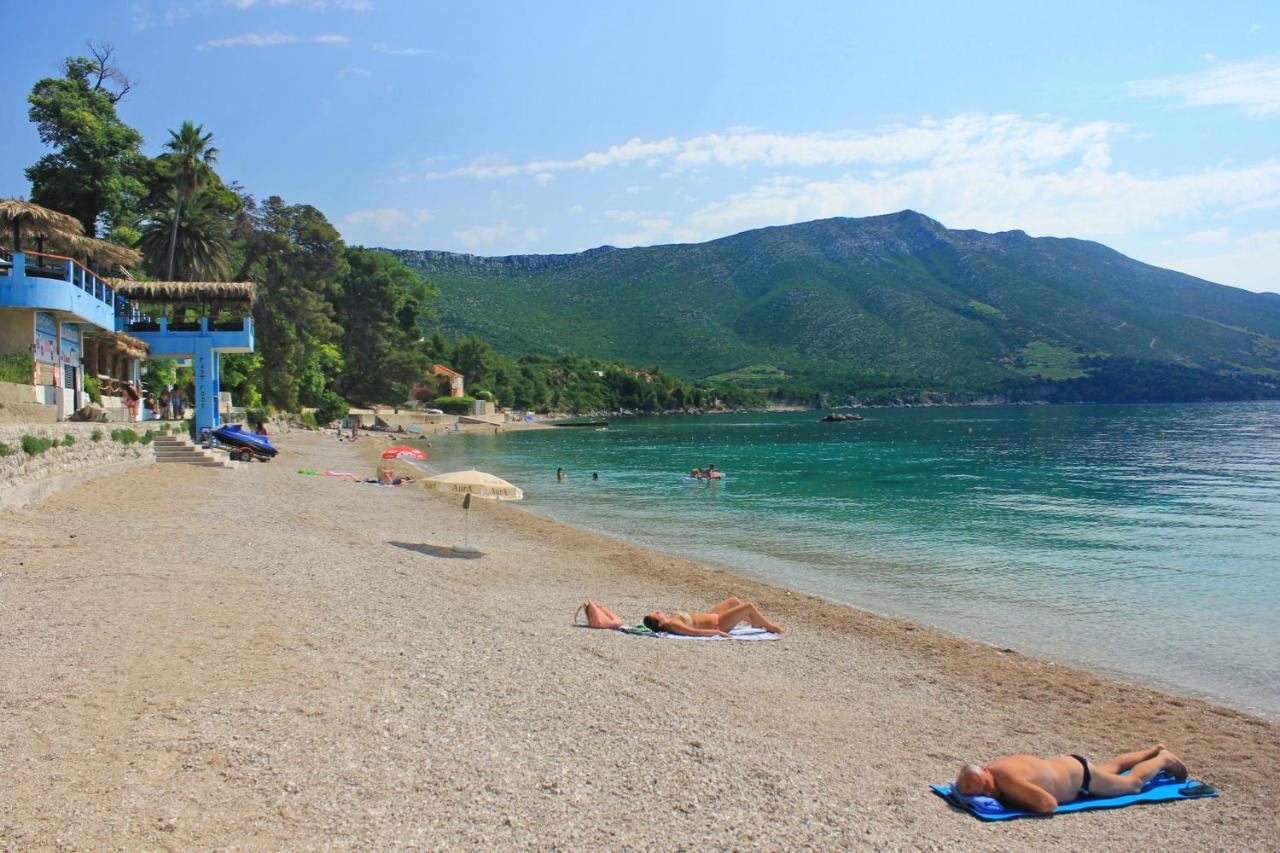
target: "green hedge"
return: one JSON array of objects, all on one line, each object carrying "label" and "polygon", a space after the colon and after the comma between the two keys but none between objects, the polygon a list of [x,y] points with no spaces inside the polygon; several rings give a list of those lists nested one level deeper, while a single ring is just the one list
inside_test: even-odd
[{"label": "green hedge", "polygon": [[454,414],[471,414],[475,398],[468,396],[460,397],[438,397],[433,401],[432,405],[447,413]]},{"label": "green hedge", "polygon": [[8,445],[0,441],[0,458],[9,456],[14,452],[12,448]]},{"label": "green hedge", "polygon": [[89,396],[92,401],[100,406],[103,404],[100,389],[100,383],[96,376],[84,376],[84,391]]},{"label": "green hedge", "polygon": [[12,354],[0,355],[0,381],[29,385],[33,384],[34,364],[34,359],[31,352],[21,352]]},{"label": "green hedge", "polygon": [[76,442],[75,436],[71,434],[67,434],[62,438],[61,445],[64,447],[69,447],[73,446]]},{"label": "green hedge", "polygon": [[131,429],[126,429],[122,428],[111,431],[111,436],[112,440],[127,446],[135,443],[140,440],[138,434]]}]

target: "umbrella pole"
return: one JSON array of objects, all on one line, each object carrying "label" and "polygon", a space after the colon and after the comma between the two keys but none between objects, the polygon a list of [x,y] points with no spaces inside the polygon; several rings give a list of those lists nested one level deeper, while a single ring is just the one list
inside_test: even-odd
[{"label": "umbrella pole", "polygon": [[464,549],[469,551],[471,548],[469,541],[469,501],[464,504]]}]

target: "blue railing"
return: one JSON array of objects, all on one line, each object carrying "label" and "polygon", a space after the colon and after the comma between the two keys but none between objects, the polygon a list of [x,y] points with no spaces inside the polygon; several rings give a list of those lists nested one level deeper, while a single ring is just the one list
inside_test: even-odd
[{"label": "blue railing", "polygon": [[104,328],[113,328],[119,296],[101,276],[68,257],[40,252],[0,252],[0,306],[66,311]]}]

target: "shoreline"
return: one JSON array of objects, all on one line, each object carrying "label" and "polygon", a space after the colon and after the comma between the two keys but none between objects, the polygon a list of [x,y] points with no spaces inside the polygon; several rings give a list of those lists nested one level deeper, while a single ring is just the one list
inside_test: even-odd
[{"label": "shoreline", "polygon": [[[790,586],[754,573],[749,573],[718,560],[679,553],[654,544],[631,538],[626,535],[559,518],[549,511],[526,506],[521,502],[501,502],[502,511],[518,512],[551,524],[587,535],[727,574],[744,582],[759,584],[784,595],[805,596],[833,607],[845,607],[862,614],[902,625],[907,629],[934,632],[942,637],[975,643],[1004,654],[1016,654],[1049,666],[1073,669],[1100,678],[1164,694],[1172,699],[1201,702],[1268,723],[1280,725],[1280,711],[1236,706],[1224,697],[1118,669],[1064,657],[1051,656],[1038,651],[1024,652],[993,641],[957,632],[941,625],[933,624],[907,616],[884,612],[855,601],[843,601],[822,593]],[[404,470],[421,473],[430,468],[429,475],[442,472],[428,465],[419,466],[397,461]],[[372,462],[382,461],[375,453],[368,456]]]},{"label": "shoreline", "polygon": [[[1129,685],[801,594],[547,520],[514,506],[475,500],[469,530],[485,557],[459,560],[448,548],[463,536],[460,501],[415,487],[385,488],[296,474],[298,467],[372,472],[382,441],[355,446],[296,431],[279,437],[283,458],[231,471],[156,465],[74,487],[7,517],[0,550],[0,662],[13,676],[0,719],[0,758],[12,772],[0,791],[0,844],[11,846],[562,846],[679,846],[705,848],[839,847],[1061,849],[1128,844],[1258,848],[1273,846],[1280,726],[1228,709]],[[989,825],[952,810],[926,788],[949,780],[960,764],[1011,752],[1108,754],[1164,740],[1222,799]],[[701,606],[730,592],[755,601],[789,630],[775,643],[707,643],[655,640],[571,627],[572,610],[590,597],[633,619],[655,607]]]},{"label": "shoreline", "polygon": [[807,590],[739,569],[720,560],[687,555],[617,533],[562,519],[538,509],[515,505],[510,508],[550,523],[656,554],[703,566],[741,579],[773,588],[784,594],[806,596],[836,607],[847,607],[859,613],[909,626],[911,630],[931,631],[948,638],[976,643],[999,652],[1017,654],[1050,666],[1075,669],[1104,679],[1165,694],[1174,699],[1202,702],[1269,723],[1280,724],[1280,710],[1236,706],[1229,698],[1116,668],[1067,657],[1058,657],[1039,651],[1021,651],[998,642],[962,633],[943,626],[904,615],[885,612],[855,601],[844,601],[823,593]]}]

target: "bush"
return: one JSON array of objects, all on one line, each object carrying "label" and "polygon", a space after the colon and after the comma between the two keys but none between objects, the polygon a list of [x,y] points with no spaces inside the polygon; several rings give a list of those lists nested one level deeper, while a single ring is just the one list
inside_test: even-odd
[{"label": "bush", "polygon": [[75,436],[71,434],[67,434],[62,438],[61,445],[64,447],[69,447],[73,446],[76,442]]},{"label": "bush", "polygon": [[149,444],[153,441],[156,435],[156,432],[152,430],[147,430],[139,439],[143,445]]},{"label": "bush", "polygon": [[92,401],[100,406],[102,405],[102,399],[99,380],[94,376],[85,376],[84,381],[84,391],[89,396]]},{"label": "bush", "polygon": [[10,354],[0,355],[0,381],[29,385],[33,384],[34,372],[34,358],[32,353],[28,351]]},{"label": "bush", "polygon": [[320,423],[326,424],[345,417],[349,410],[349,405],[342,397],[335,392],[327,390],[321,394],[320,402],[315,413],[316,420]]},{"label": "bush", "polygon": [[309,411],[304,411],[300,416],[300,420],[303,425],[311,429],[318,429],[318,422],[314,413]]},{"label": "bush", "polygon": [[446,413],[455,414],[470,414],[475,401],[473,397],[467,396],[460,397],[437,397],[432,404]]},{"label": "bush", "polygon": [[95,429],[90,436],[92,441],[96,443],[101,442],[103,438],[103,434],[101,429]]},{"label": "bush", "polygon": [[13,449],[8,445],[0,441],[0,458],[9,456],[13,454]]},{"label": "bush", "polygon": [[138,434],[131,429],[126,429],[122,428],[111,431],[111,436],[112,440],[127,446],[135,443],[140,440]]},{"label": "bush", "polygon": [[21,439],[21,445],[23,450],[27,455],[34,456],[44,452],[52,446],[53,442],[51,439],[28,435],[24,435]]}]

